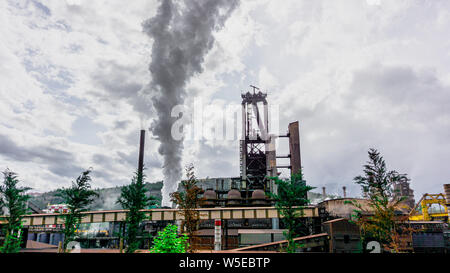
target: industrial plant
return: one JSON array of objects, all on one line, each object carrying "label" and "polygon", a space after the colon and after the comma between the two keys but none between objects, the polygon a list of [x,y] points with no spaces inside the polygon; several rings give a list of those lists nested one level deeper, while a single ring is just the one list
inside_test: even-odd
[{"label": "industrial plant", "polygon": [[[278,192],[277,185],[271,177],[280,176],[279,169],[288,169],[292,175],[302,170],[301,156],[300,121],[292,121],[284,133],[277,135],[269,134],[269,123],[267,94],[252,86],[252,90],[242,94],[242,137],[240,141],[240,177],[234,177],[197,179],[197,186],[201,188],[199,212],[199,225],[195,234],[197,252],[282,252],[286,247],[288,242],[285,236],[286,226],[282,220],[282,216],[270,194]],[[352,220],[356,202],[362,207],[365,217],[370,217],[374,212],[365,198],[352,198],[347,196],[346,187],[342,187],[342,198],[329,198],[324,186],[321,194],[310,192],[303,198],[316,201],[310,204],[302,206],[302,214],[298,216],[303,224],[302,235],[293,239],[298,245],[296,252],[349,253],[376,252],[377,248],[370,249],[362,243],[360,227]],[[450,253],[449,209],[450,205],[450,184],[443,185],[443,193],[426,194],[416,202],[408,180],[403,178],[394,185],[396,195],[403,198],[402,205],[395,210],[396,217],[405,219],[401,224],[410,227],[414,231],[403,236],[398,247],[399,252],[414,253]],[[128,211],[120,209],[82,212],[82,221],[76,229],[79,252],[122,252],[124,247],[125,221]],[[31,213],[23,216],[22,252],[59,252],[64,236],[62,232],[64,221],[62,215],[67,212],[66,204],[51,204],[44,210],[29,202],[28,206]],[[146,219],[139,225],[143,233],[140,248],[144,251],[150,249],[156,236],[169,224],[180,226],[185,218],[177,207],[157,207],[144,209]],[[289,155],[278,155],[275,143],[278,138],[288,138]],[[144,132],[141,132],[139,167],[142,171],[144,153]],[[162,184],[160,183],[150,193],[161,195]],[[279,165],[277,159],[289,159],[289,165]],[[3,226],[7,223],[6,217],[1,217],[0,222]],[[177,191],[184,191],[180,185]],[[0,240],[4,239],[4,233]]]}]

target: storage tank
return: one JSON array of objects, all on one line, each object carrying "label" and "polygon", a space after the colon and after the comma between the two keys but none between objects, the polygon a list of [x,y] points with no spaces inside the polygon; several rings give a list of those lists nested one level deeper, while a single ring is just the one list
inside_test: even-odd
[{"label": "storage tank", "polygon": [[232,189],[228,192],[227,197],[227,206],[240,206],[242,202],[241,193],[236,189]]},{"label": "storage tank", "polygon": [[217,197],[216,193],[213,189],[209,188],[204,192],[203,197],[204,198],[202,206],[205,207],[214,207],[216,204]]},{"label": "storage tank", "polygon": [[264,191],[260,189],[257,189],[253,191],[251,199],[252,200],[252,204],[253,206],[258,205],[264,206],[267,205],[267,199]]}]

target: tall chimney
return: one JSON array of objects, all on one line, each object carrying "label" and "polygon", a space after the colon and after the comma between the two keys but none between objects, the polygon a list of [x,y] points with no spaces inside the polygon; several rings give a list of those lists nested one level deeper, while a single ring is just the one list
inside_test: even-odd
[{"label": "tall chimney", "polygon": [[444,184],[444,192],[446,199],[447,204],[450,204],[450,184]]},{"label": "tall chimney", "polygon": [[446,201],[447,208],[449,217],[450,219],[450,184],[444,184],[444,190]]},{"label": "tall chimney", "polygon": [[343,186],[343,197],[346,198],[347,197],[346,192],[346,186]]},{"label": "tall chimney", "polygon": [[290,158],[291,174],[297,174],[301,169],[301,164],[300,143],[299,127],[299,123],[298,121],[289,124],[289,130],[288,128],[289,136],[289,144]]},{"label": "tall chimney", "polygon": [[324,187],[322,187],[322,193],[324,199],[326,196],[326,188]]},{"label": "tall chimney", "polygon": [[138,169],[138,173],[142,174],[143,172],[143,168],[144,162],[143,164],[144,158],[144,153],[145,135],[145,130],[141,130],[140,135],[140,139],[139,156]]}]

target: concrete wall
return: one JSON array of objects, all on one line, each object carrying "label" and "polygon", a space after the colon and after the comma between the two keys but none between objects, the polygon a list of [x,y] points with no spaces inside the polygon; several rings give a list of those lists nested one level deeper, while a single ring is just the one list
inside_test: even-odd
[{"label": "concrete wall", "polygon": [[322,202],[318,204],[318,207],[324,207],[328,213],[332,216],[345,218],[350,219],[350,216],[354,213],[353,210],[358,208],[351,204],[346,204],[346,202],[351,201],[356,201],[360,204],[361,204],[363,209],[368,210],[370,210],[370,207],[368,205],[368,201],[364,199],[348,198],[342,198],[338,199],[328,200]]}]

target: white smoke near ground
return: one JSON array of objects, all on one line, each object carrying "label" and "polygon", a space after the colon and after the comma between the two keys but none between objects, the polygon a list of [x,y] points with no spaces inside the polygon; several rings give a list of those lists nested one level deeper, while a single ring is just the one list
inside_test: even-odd
[{"label": "white smoke near ground", "polygon": [[152,51],[152,59],[149,67],[152,77],[149,90],[152,94],[152,101],[157,117],[152,123],[150,128],[153,134],[160,142],[159,152],[163,157],[164,164],[163,168],[164,180],[162,204],[166,206],[170,206],[169,194],[176,191],[178,183],[182,177],[182,161],[183,141],[176,141],[171,135],[171,128],[173,124],[179,117],[172,117],[171,113],[174,106],[183,104],[186,95],[185,86],[195,74],[203,72],[202,66],[205,57],[214,44],[214,32],[220,29],[239,3],[239,0],[188,0],[182,1],[162,0],[155,16],[143,23],[145,33],[154,40]]}]

